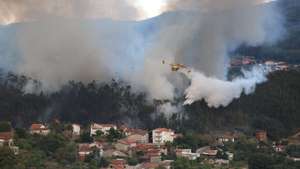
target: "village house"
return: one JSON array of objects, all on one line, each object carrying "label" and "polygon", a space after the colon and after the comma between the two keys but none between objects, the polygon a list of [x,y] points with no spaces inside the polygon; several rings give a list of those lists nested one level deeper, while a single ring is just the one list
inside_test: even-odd
[{"label": "village house", "polygon": [[7,132],[0,132],[0,146],[8,146],[15,155],[19,154],[19,147],[15,146],[14,147],[13,138],[13,132],[11,131]]},{"label": "village house", "polygon": [[205,146],[205,147],[200,148],[196,150],[196,154],[197,153],[201,155],[203,155],[207,157],[215,157],[217,155],[218,151],[218,150],[213,149],[209,146]]},{"label": "village house", "polygon": [[175,136],[176,136],[174,131],[170,129],[164,128],[157,128],[152,131],[152,140],[153,144],[160,144],[158,145],[165,144],[167,142],[173,142],[175,138]]},{"label": "village house", "polygon": [[220,166],[225,165],[229,165],[230,161],[229,160],[221,159],[215,159],[214,162],[215,165],[219,165]]},{"label": "village house", "polygon": [[155,169],[159,167],[159,163],[151,162],[145,162],[147,163],[143,163],[139,168],[140,169]]},{"label": "village house", "polygon": [[257,141],[262,142],[266,142],[267,140],[267,132],[263,130],[258,130],[258,132],[257,130],[255,134]]},{"label": "village house", "polygon": [[127,137],[127,139],[131,141],[135,141],[137,143],[149,143],[149,136],[148,131],[143,130],[139,129],[135,129],[131,130]]},{"label": "village house", "polygon": [[171,166],[174,161],[172,160],[165,160],[161,162],[160,161],[160,166],[164,167],[166,169],[171,169]]},{"label": "village house", "polygon": [[228,152],[226,152],[226,154],[228,158],[229,161],[230,159],[230,161],[234,159],[234,153]]},{"label": "village house", "polygon": [[275,151],[278,152],[284,152],[285,150],[285,146],[283,145],[275,145],[274,148]]},{"label": "village house", "polygon": [[107,149],[103,151],[103,157],[108,158],[116,157],[123,158],[127,158],[128,156],[127,154],[121,151],[113,149]]},{"label": "village house", "polygon": [[138,151],[141,151],[146,152],[153,149],[158,149],[161,155],[162,154],[168,155],[167,154],[167,148],[165,146],[152,144],[150,143],[146,144],[136,144],[138,145],[134,148]]},{"label": "village house", "polygon": [[131,134],[131,132],[133,129],[125,125],[120,125],[122,126],[118,126],[118,129],[121,131],[127,136]]},{"label": "village house", "polygon": [[192,150],[190,149],[176,149],[176,156],[179,157],[184,157],[189,159],[190,160],[195,160],[200,157],[200,154],[196,153],[192,153]]},{"label": "village house", "polygon": [[78,156],[80,161],[84,161],[86,157],[87,156],[92,153],[92,148],[88,145],[90,144],[79,144],[78,147]]},{"label": "village house", "polygon": [[146,160],[152,162],[157,162],[155,163],[161,162],[161,157],[162,153],[160,149],[149,149],[146,151],[145,158]]},{"label": "village house", "polygon": [[30,128],[30,133],[32,134],[47,135],[51,132],[50,131],[45,125],[41,124],[32,124]]},{"label": "village house", "polygon": [[118,140],[116,144],[115,145],[116,150],[123,151],[123,152],[127,152],[132,148],[136,146],[137,144],[135,141],[129,140],[126,138],[124,139]]},{"label": "village house", "polygon": [[209,149],[205,151],[201,154],[209,157],[215,157],[217,155],[218,151],[218,150]]},{"label": "village house", "polygon": [[80,125],[76,124],[72,124],[72,136],[79,136],[80,135],[81,129]]},{"label": "village house", "polygon": [[119,127],[119,131],[120,130],[124,133],[128,140],[134,141],[138,143],[149,143],[149,135],[147,130],[138,129],[134,128],[130,128],[124,125],[123,125]]},{"label": "village house", "polygon": [[196,153],[200,154],[200,155],[208,149],[210,149],[210,146],[203,146],[205,147],[198,148],[196,151]]},{"label": "village house", "polygon": [[157,149],[158,147],[159,146],[149,143],[147,144],[136,144],[138,145],[134,148],[136,152],[140,152],[139,151],[143,152],[147,152],[147,150],[152,149]]},{"label": "village house", "polygon": [[6,145],[10,147],[11,146],[13,146],[13,132],[9,131],[11,132],[0,132],[0,146],[2,146]]},{"label": "village house", "polygon": [[155,145],[150,143],[146,144],[137,144],[137,146],[132,149],[136,152],[143,152],[144,154],[144,156],[142,158],[146,161],[157,162],[161,161],[161,155],[163,154],[167,155],[167,148],[164,146]]},{"label": "village house", "polygon": [[166,169],[171,169],[171,163],[174,161],[172,160],[164,160],[166,161],[156,162],[146,162],[141,164],[136,167],[136,169],[155,169],[161,166],[162,167]]},{"label": "village house", "polygon": [[288,139],[289,144],[291,144],[300,145],[300,129],[299,131],[290,137]]},{"label": "village house", "polygon": [[289,70],[289,66],[288,63],[284,62],[277,62],[269,60],[270,61],[266,61],[265,64],[267,67],[273,71],[285,71]]},{"label": "village house", "polygon": [[216,138],[217,142],[221,144],[223,143],[230,142],[235,142],[235,134],[231,132],[226,132],[218,134],[217,133]]},{"label": "village house", "polygon": [[80,161],[84,161],[87,156],[93,152],[93,150],[99,150],[99,155],[102,156],[103,154],[103,152],[102,145],[98,143],[90,143],[92,144],[86,143],[81,143],[83,144],[78,144],[78,156]]},{"label": "village house", "polygon": [[112,160],[108,168],[111,169],[124,169],[128,168],[125,160],[123,159],[114,159],[116,160]]},{"label": "village house", "polygon": [[112,128],[116,130],[117,130],[117,126],[113,124],[102,124],[92,123],[90,127],[90,134],[91,136],[95,136],[97,133],[97,131],[101,131],[102,133],[106,135],[107,133],[108,135],[109,130]]},{"label": "village house", "polygon": [[300,162],[300,158],[294,157],[289,157],[287,158],[295,162]]}]

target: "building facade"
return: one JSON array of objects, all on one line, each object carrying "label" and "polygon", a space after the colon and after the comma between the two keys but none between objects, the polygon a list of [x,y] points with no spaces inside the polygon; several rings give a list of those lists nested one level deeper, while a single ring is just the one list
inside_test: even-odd
[{"label": "building facade", "polygon": [[107,133],[108,135],[109,130],[112,128],[116,130],[117,130],[117,126],[112,124],[100,124],[95,123],[91,124],[90,128],[90,132],[91,136],[95,136],[97,133],[97,131],[101,131],[102,133],[106,135]]},{"label": "building facade", "polygon": [[175,132],[173,130],[164,128],[158,128],[152,131],[152,140],[153,144],[165,144],[167,142],[173,142],[175,137]]}]

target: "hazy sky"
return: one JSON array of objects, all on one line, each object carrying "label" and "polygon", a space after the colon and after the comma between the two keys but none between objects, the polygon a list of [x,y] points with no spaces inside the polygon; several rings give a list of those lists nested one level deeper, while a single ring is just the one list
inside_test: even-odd
[{"label": "hazy sky", "polygon": [[[42,18],[46,16],[54,16],[73,17],[77,18],[79,17],[91,19],[109,18],[113,19],[122,20],[141,20],[153,17],[159,15],[169,9],[170,4],[175,4],[181,2],[188,4],[189,0],[185,1],[177,0],[103,0],[99,1],[93,0],[47,0],[43,1],[37,0],[28,0],[24,1],[16,0],[0,0],[0,24],[6,25],[12,23],[26,21],[37,20]],[[275,0],[256,0],[258,3],[274,1]]]},{"label": "hazy sky", "polygon": [[76,18],[81,17],[90,19],[109,18],[113,19],[130,20],[140,20],[150,18],[158,15],[165,11],[167,3],[167,1],[174,1],[172,0],[99,0],[101,1],[93,0],[47,0],[43,1],[37,0],[28,0],[24,1],[16,0],[0,0],[0,24],[4,24],[6,25],[12,23],[25,21],[38,20],[48,16],[53,16],[74,17]]}]

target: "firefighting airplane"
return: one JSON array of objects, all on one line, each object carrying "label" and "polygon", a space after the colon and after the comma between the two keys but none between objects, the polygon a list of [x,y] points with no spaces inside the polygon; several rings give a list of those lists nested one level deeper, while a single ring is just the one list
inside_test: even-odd
[{"label": "firefighting airplane", "polygon": [[180,70],[187,70],[189,74],[190,72],[192,71],[188,69],[188,67],[182,64],[178,64],[174,63],[170,64],[172,63],[166,63],[165,59],[164,61],[163,59],[162,64],[167,64],[171,66],[171,70],[174,72],[178,72]]}]

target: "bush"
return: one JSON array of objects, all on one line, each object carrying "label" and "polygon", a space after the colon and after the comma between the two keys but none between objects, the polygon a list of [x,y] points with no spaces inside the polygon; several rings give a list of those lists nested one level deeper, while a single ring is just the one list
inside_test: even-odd
[{"label": "bush", "polygon": [[286,151],[289,155],[293,157],[300,158],[300,145],[289,145],[286,149]]},{"label": "bush", "polygon": [[11,124],[8,122],[0,122],[0,132],[7,132],[11,131]]}]

